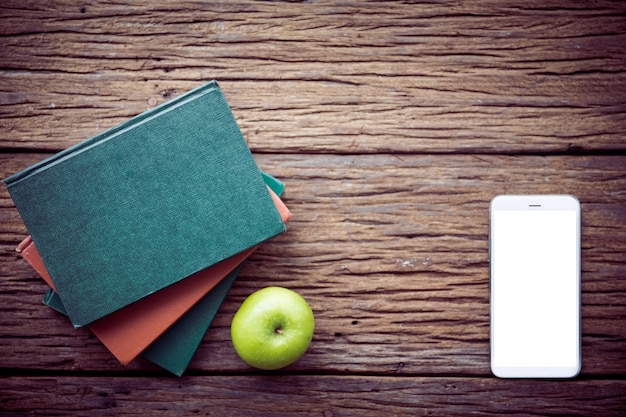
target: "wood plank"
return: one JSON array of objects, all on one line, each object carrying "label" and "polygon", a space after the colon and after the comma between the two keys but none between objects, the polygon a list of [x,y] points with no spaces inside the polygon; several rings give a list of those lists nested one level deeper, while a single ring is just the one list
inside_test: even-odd
[{"label": "wood plank", "polygon": [[284,416],[322,416],[326,417],[400,415],[425,416],[473,415],[480,416],[506,415],[577,416],[601,415],[606,417],[622,416],[626,405],[626,381],[595,380],[573,381],[517,381],[475,378],[341,376],[317,376],[261,374],[245,376],[214,376],[175,378],[73,377],[4,377],[0,397],[0,408],[5,410],[6,415],[28,412],[50,415],[171,415],[219,415],[238,416],[261,415]]},{"label": "wood plank", "polygon": [[481,1],[449,5],[442,11],[441,5],[368,2],[259,3],[246,1],[221,3],[177,2],[176,6],[143,1],[78,5],[70,1],[39,2],[10,0],[0,3],[0,69],[0,147],[57,150],[82,140],[210,79],[220,80],[251,148],[258,152],[332,152],[345,153],[410,152],[427,153],[483,152],[490,153],[610,151],[626,149],[626,95],[622,87],[626,82],[626,29],[623,24],[624,2],[600,1],[563,8],[560,3],[535,0],[508,2]]},{"label": "wood plank", "polygon": [[[626,266],[623,255],[626,251],[626,156],[527,156],[521,157],[478,155],[302,155],[259,154],[255,156],[261,168],[286,181],[285,201],[294,214],[286,233],[269,241],[251,258],[228,298],[190,368],[199,372],[244,372],[249,370],[237,357],[229,342],[229,321],[245,296],[266,285],[282,285],[298,291],[309,300],[317,319],[316,333],[310,351],[291,371],[439,375],[489,375],[488,206],[491,197],[501,193],[571,193],[578,196],[583,206],[583,375],[624,375],[626,343]],[[0,193],[0,266],[4,289],[0,294],[0,335],[0,367],[36,370],[155,370],[141,361],[123,369],[87,331],[74,331],[65,319],[39,304],[45,286],[12,250],[26,232],[4,188]],[[0,154],[0,174],[4,176],[45,156],[40,154]]]}]

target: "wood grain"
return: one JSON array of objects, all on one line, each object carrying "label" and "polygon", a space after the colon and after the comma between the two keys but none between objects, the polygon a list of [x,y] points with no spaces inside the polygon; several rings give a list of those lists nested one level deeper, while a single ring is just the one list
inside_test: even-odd
[{"label": "wood grain", "polygon": [[[429,2],[371,1],[159,1],[145,0],[96,2],[4,0],[0,4],[0,174],[2,178],[210,80],[218,79],[260,167],[286,182],[285,201],[294,213],[287,232],[264,244],[247,263],[182,380],[171,376],[143,359],[124,367],[86,330],[73,330],[66,319],[41,304],[45,285],[13,249],[27,233],[4,186],[0,194],[0,415],[292,415],[337,416],[464,415],[621,416],[626,408],[626,127],[626,3],[617,1],[493,0]],[[574,381],[499,380],[489,373],[488,204],[493,196],[504,193],[572,193],[581,200],[583,212],[582,261],[583,370]],[[229,323],[245,296],[266,285],[283,285],[298,291],[310,302],[316,317],[316,334],[307,354],[293,366],[276,373],[255,372],[238,359],[230,343]]]},{"label": "wood grain", "polygon": [[327,417],[392,415],[396,416],[503,415],[531,415],[540,410],[541,416],[594,416],[601,409],[603,417],[622,416],[626,401],[624,395],[626,382],[599,380],[561,382],[547,381],[541,382],[421,377],[319,376],[258,374],[247,376],[190,377],[183,380],[151,378],[95,377],[80,378],[12,377],[3,379],[4,394],[0,404],[7,412],[39,414],[44,409],[46,415],[66,415],[93,416],[110,415],[122,409],[129,415],[169,416],[174,412],[180,415],[277,416],[322,416]]},{"label": "wood grain", "polygon": [[471,152],[490,153],[612,151],[625,149],[626,99],[623,91],[626,35],[623,3],[604,1],[562,8],[559,2],[532,1],[508,2],[483,1],[441,5],[368,2],[230,3],[177,2],[176,6],[145,2],[78,5],[70,1],[57,1],[45,7],[38,2],[6,1],[0,10],[3,19],[0,62],[3,82],[0,88],[0,135],[3,147],[60,150],[213,78],[220,80],[251,148],[258,152],[321,152],[338,153],[407,152],[432,153]]},{"label": "wood grain", "polygon": [[[246,295],[266,285],[281,285],[297,290],[309,300],[316,315],[317,331],[309,354],[294,367],[299,371],[332,372],[489,375],[488,210],[490,198],[501,193],[571,193],[577,195],[583,206],[583,373],[590,375],[621,374],[626,367],[626,304],[626,264],[622,256],[626,251],[626,176],[623,172],[626,156],[582,156],[524,157],[456,155],[306,155],[261,155],[256,156],[260,167],[286,181],[285,201],[294,215],[287,232],[266,243],[249,261],[191,366],[201,372],[238,372],[247,369],[234,353],[229,338],[230,319]],[[26,232],[3,191],[0,214],[5,221],[3,260],[6,292],[1,323],[6,341],[0,348],[0,361],[5,366],[32,369],[122,369],[88,332],[72,330],[65,319],[39,305],[44,286],[12,250]],[[6,155],[8,167],[27,165],[41,155]],[[28,317],[32,318],[29,327],[16,326]],[[130,369],[147,369],[141,361]]]}]

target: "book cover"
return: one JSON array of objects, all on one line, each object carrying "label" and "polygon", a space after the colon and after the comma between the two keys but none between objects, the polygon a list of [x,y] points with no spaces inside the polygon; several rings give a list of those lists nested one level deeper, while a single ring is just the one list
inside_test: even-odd
[{"label": "book cover", "polygon": [[[136,302],[111,314],[89,324],[88,327],[119,361],[125,365],[133,360],[225,277],[247,258],[259,246],[255,246],[237,254],[223,261]],[[23,257],[37,271],[45,269],[45,262],[38,255],[36,245],[32,241],[28,246],[27,256],[22,252]],[[292,214],[272,189],[268,188],[273,201],[283,221],[287,222]],[[25,246],[21,244],[17,248]]]},{"label": "book cover", "polygon": [[[285,227],[217,82],[211,82],[134,118],[7,178],[4,182],[43,260],[74,327],[84,326],[258,244],[284,231]],[[144,255],[139,258],[134,255],[139,250]]]}]

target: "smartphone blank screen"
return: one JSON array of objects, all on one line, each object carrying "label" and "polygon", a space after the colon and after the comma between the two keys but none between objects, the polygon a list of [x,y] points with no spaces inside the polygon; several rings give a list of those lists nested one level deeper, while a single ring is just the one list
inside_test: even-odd
[{"label": "smartphone blank screen", "polygon": [[493,200],[491,206],[490,245],[491,267],[491,365],[493,373],[500,377],[545,377],[564,378],[576,376],[580,369],[580,207],[578,201],[570,196],[499,196]]}]

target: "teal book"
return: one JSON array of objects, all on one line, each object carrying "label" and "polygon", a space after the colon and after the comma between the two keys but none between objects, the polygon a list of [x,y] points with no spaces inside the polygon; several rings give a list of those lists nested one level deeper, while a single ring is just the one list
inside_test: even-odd
[{"label": "teal book", "polygon": [[[44,160],[3,180],[38,250],[74,327],[81,327],[285,231],[285,226],[218,84],[213,81]],[[144,256],[136,257],[137,250]]]},{"label": "teal book", "polygon": [[[242,263],[226,277],[194,306],[177,321],[143,352],[142,356],[161,367],[178,376],[182,375],[187,368],[227,295],[244,263]],[[67,315],[60,297],[50,288],[42,299],[44,304],[65,315]],[[262,172],[265,183],[280,197],[284,191],[284,184],[269,174]]]}]

